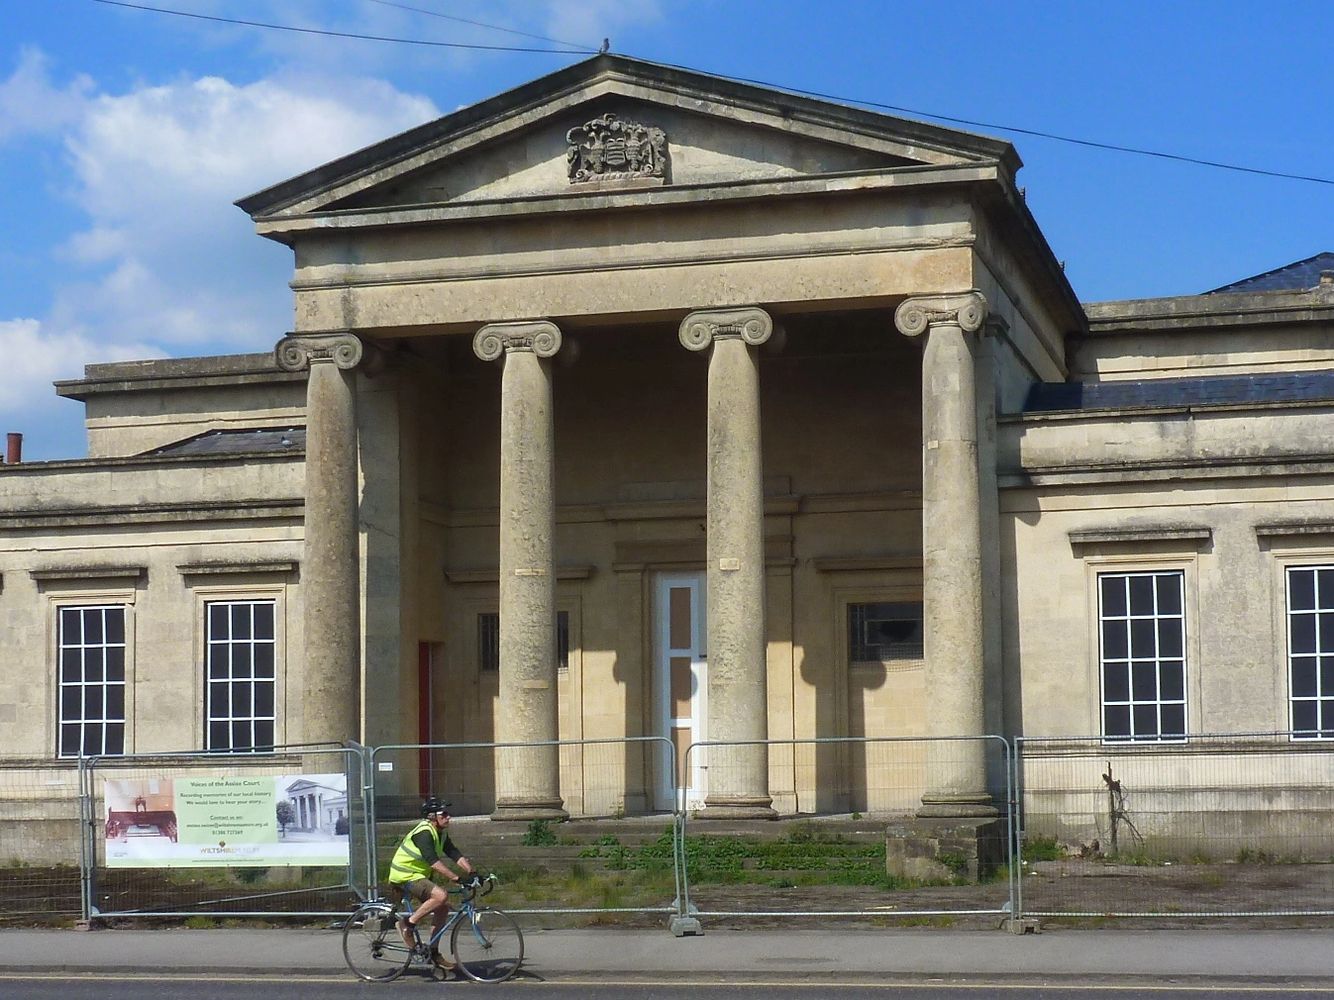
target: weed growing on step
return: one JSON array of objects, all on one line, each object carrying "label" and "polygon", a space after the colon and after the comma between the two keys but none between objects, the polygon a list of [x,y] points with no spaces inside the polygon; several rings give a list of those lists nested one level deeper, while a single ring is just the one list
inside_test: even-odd
[{"label": "weed growing on step", "polygon": [[522,841],[524,845],[532,847],[555,846],[557,842],[556,834],[551,828],[550,821],[545,819],[535,819],[530,822]]}]

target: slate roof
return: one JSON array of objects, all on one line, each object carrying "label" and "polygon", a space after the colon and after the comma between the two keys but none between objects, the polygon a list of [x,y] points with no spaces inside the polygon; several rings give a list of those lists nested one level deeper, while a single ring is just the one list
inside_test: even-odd
[{"label": "slate roof", "polygon": [[304,427],[271,428],[224,430],[214,430],[146,452],[145,455],[182,457],[188,456],[243,455],[290,451],[299,453],[304,452],[306,431]]},{"label": "slate roof", "polygon": [[1264,292],[1290,290],[1304,290],[1314,288],[1320,283],[1320,272],[1334,270],[1334,252],[1325,251],[1308,258],[1291,263],[1278,268],[1213,289],[1202,294]]},{"label": "slate roof", "polygon": [[1200,406],[1254,403],[1301,402],[1334,400],[1334,371],[1309,371],[1257,375],[1213,376],[1079,383],[1038,383],[1031,386],[1023,407],[1024,413]]}]

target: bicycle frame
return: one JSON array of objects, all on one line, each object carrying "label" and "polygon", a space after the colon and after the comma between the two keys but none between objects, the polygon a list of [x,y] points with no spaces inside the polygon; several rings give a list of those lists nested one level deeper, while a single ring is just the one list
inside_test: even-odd
[{"label": "bicycle frame", "polygon": [[[446,892],[457,891],[460,897],[457,906],[452,907],[452,911],[448,919],[429,935],[422,936],[418,927],[417,938],[428,950],[436,950],[440,940],[446,936],[460,919],[466,916],[473,926],[473,934],[477,934],[473,917],[476,910],[476,899],[489,893],[495,884],[494,876],[489,876],[485,879],[474,878],[469,884],[460,884],[456,891],[447,887]],[[406,917],[411,915],[415,909],[409,896],[405,892],[400,906],[392,906],[393,913]],[[388,947],[392,950],[408,950],[396,942]],[[389,899],[382,899],[383,903],[390,904]]]}]

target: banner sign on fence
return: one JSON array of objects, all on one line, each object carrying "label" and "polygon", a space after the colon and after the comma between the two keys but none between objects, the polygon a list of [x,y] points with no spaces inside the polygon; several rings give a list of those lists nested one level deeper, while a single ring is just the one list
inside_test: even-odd
[{"label": "banner sign on fence", "polygon": [[347,865],[349,857],[347,788],[344,774],[310,774],[140,779],[108,779],[104,782],[106,858],[107,867],[205,867],[210,866]]}]

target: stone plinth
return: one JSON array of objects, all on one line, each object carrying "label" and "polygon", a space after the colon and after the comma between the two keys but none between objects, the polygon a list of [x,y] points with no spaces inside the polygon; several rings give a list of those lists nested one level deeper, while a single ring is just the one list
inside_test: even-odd
[{"label": "stone plinth", "polygon": [[890,875],[920,881],[943,881],[963,876],[974,882],[986,877],[1004,864],[1004,824],[999,819],[935,819],[915,818],[889,824],[886,829],[886,868]]}]

